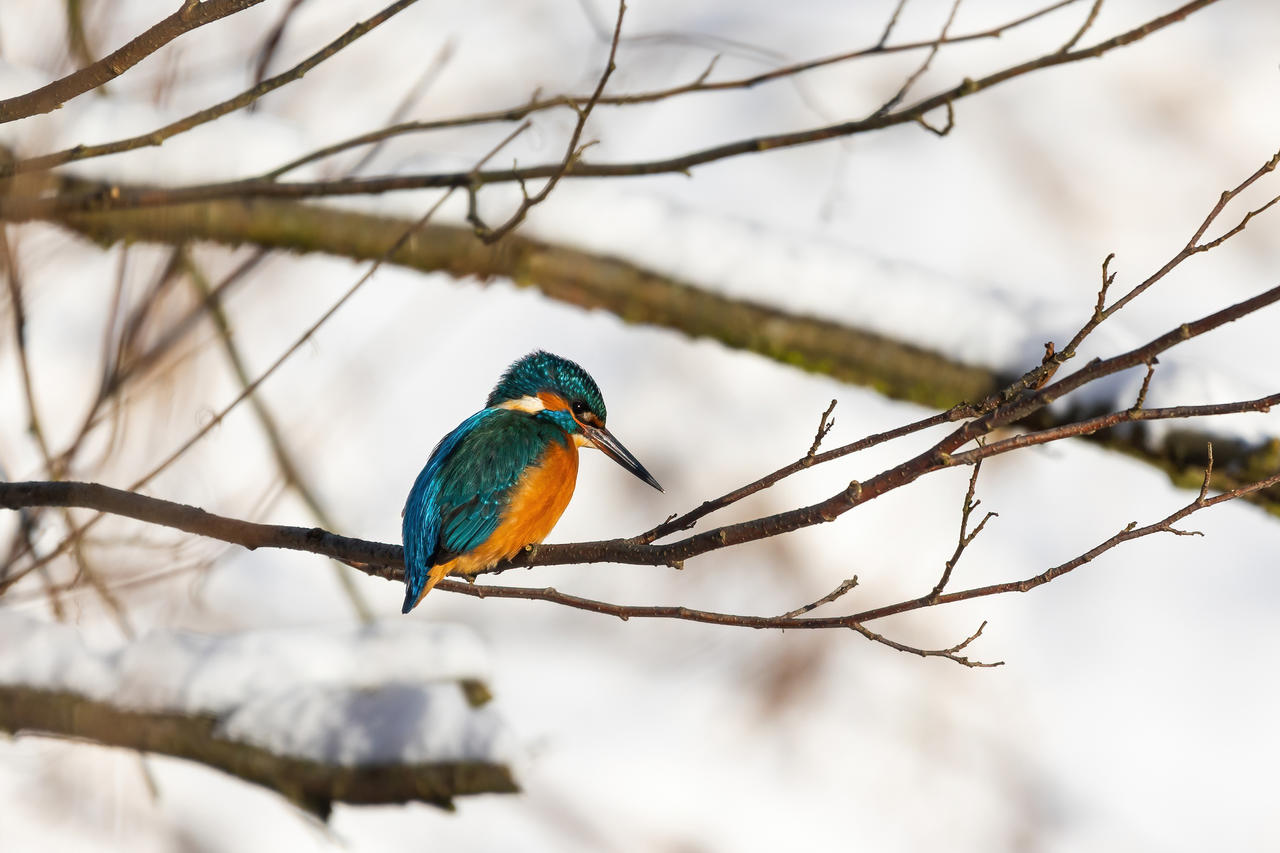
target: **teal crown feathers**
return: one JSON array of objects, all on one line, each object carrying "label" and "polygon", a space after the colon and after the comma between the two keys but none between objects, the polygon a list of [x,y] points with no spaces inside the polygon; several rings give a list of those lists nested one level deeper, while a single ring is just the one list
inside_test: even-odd
[{"label": "teal crown feathers", "polygon": [[606,408],[600,391],[594,379],[577,363],[544,351],[535,351],[513,363],[503,375],[488,397],[486,405],[492,407],[528,396],[535,396],[541,391],[553,391],[565,397],[569,403],[581,402],[587,410],[595,413],[603,421],[606,417]]}]

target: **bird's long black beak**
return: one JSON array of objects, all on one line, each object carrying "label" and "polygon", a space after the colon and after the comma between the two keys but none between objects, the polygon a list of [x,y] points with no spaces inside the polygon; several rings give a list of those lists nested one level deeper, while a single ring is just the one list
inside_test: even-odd
[{"label": "bird's long black beak", "polygon": [[585,435],[591,443],[620,465],[646,483],[659,491],[665,491],[656,480],[632,454],[605,428],[582,424],[582,428]]}]

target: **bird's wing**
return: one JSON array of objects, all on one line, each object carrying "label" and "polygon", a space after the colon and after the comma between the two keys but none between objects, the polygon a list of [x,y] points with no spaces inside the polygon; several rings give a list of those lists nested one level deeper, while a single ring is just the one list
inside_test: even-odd
[{"label": "bird's wing", "polygon": [[404,510],[403,527],[406,573],[406,611],[415,604],[432,566],[466,553],[486,541],[499,524],[511,492],[526,467],[535,461],[547,445],[543,430],[534,428],[525,414],[502,409],[485,409],[469,418],[441,440],[411,490]]}]

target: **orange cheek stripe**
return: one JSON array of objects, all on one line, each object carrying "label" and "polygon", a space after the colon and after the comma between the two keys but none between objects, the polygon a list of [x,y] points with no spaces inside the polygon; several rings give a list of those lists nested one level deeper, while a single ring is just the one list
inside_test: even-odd
[{"label": "orange cheek stripe", "polygon": [[544,405],[547,409],[560,410],[570,410],[570,403],[562,396],[554,392],[545,390],[538,392],[537,396],[541,399]]}]

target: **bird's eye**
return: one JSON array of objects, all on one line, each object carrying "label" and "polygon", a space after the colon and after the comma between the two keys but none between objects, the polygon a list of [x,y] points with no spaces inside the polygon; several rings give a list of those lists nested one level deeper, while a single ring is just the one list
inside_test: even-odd
[{"label": "bird's eye", "polygon": [[584,413],[587,409],[586,404],[580,400],[576,400],[572,402],[571,406],[573,414],[580,415]]}]

